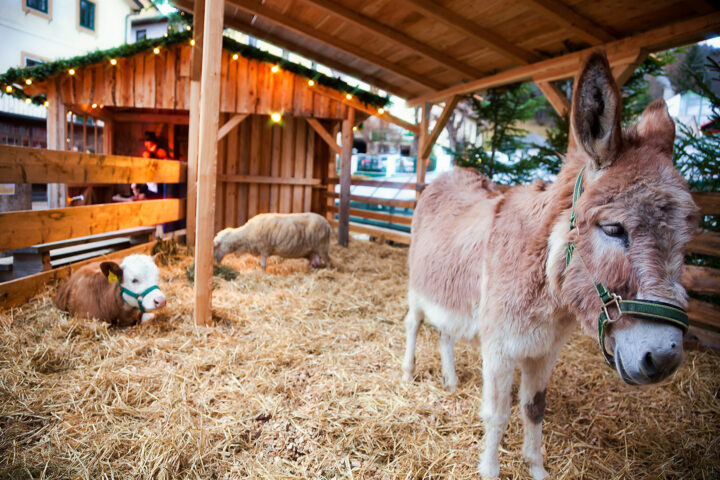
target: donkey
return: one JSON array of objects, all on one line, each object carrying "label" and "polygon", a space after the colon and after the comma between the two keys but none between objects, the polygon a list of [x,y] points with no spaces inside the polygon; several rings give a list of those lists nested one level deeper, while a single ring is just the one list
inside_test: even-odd
[{"label": "donkey", "polygon": [[452,391],[457,385],[453,349],[456,338],[478,340],[482,355],[484,447],[478,469],[484,479],[499,475],[498,447],[510,417],[513,371],[518,365],[522,373],[519,395],[524,426],[523,455],[535,480],[547,477],[541,450],[541,427],[551,370],[565,341],[578,322],[588,334],[598,333],[602,354],[625,382],[632,385],[654,384],[668,377],[683,360],[682,338],[687,328],[687,295],[680,282],[685,247],[697,229],[700,215],[684,180],[671,164],[675,128],[662,99],[649,104],[636,125],[623,130],[620,123],[621,98],[604,53],[591,53],[576,79],[572,108],[571,134],[576,146],[567,155],[556,182],[513,187],[501,194],[488,179],[472,170],[456,169],[436,179],[422,194],[414,214],[409,259],[409,309],[405,319],[407,341],[403,369],[405,381],[413,379],[416,337],[423,317],[438,328],[444,385]]}]

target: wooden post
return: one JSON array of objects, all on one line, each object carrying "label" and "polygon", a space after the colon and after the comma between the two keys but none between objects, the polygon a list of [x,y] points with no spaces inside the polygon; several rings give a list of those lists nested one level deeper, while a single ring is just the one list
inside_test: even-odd
[{"label": "wooden post", "polygon": [[186,245],[195,245],[196,218],[198,150],[199,140],[199,115],[201,96],[201,90],[200,86],[202,67],[202,55],[204,14],[205,0],[196,0],[194,4],[194,15],[193,19],[194,25],[193,35],[195,43],[192,50],[191,57],[190,82],[190,108],[188,148],[187,198]]},{"label": "wooden post", "polygon": [[[47,128],[47,148],[55,150],[66,150],[67,125],[67,111],[65,106],[59,79],[50,83],[47,94],[48,103]],[[62,208],[67,206],[67,188],[65,184],[48,184],[47,188],[48,208]]]},{"label": "wooden post", "polygon": [[349,107],[347,119],[343,121],[342,128],[342,143],[340,179],[340,197],[338,223],[338,244],[344,247],[348,247],[349,233],[350,188],[351,186],[351,161],[353,145],[353,130],[355,115],[355,110]]},{"label": "wooden post", "polygon": [[[429,153],[425,156],[423,156],[424,145],[427,143],[430,111],[433,105],[427,102],[421,107],[421,112],[420,129],[418,139],[417,162],[416,169],[418,185],[424,183],[427,163],[429,157]],[[416,198],[419,198],[420,194],[420,190],[416,189]]]},{"label": "wooden post", "polygon": [[198,158],[198,166],[195,256],[195,296],[194,315],[197,324],[208,325],[211,321],[211,301],[213,258],[213,246],[215,207],[215,193],[217,178],[217,144],[220,98],[220,83],[223,19],[224,15],[224,0],[207,0],[205,6],[205,25],[203,33],[203,50],[201,83],[203,94],[200,103]]}]

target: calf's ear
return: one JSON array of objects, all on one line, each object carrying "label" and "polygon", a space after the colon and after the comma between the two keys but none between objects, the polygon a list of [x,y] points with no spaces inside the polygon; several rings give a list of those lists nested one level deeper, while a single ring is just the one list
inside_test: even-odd
[{"label": "calf's ear", "polygon": [[620,148],[622,139],[620,122],[621,106],[621,97],[616,83],[613,77],[605,54],[601,52],[592,52],[575,81],[575,88],[572,105],[572,113],[571,132],[577,146],[589,156],[588,167],[595,170],[607,168],[613,163]]},{"label": "calf's ear", "polygon": [[114,262],[107,261],[101,263],[100,268],[103,274],[108,280],[111,283],[122,283],[123,277],[123,272],[121,268],[118,264]]}]

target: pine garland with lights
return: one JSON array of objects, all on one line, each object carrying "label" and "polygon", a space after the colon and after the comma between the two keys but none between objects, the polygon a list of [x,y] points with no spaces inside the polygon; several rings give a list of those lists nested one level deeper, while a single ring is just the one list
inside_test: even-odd
[{"label": "pine garland with lights", "polygon": [[[191,40],[193,36],[191,29],[170,33],[164,37],[141,40],[135,43],[103,50],[94,51],[81,56],[58,60],[24,68],[11,68],[0,76],[0,92],[37,105],[45,105],[46,99],[44,94],[30,96],[24,92],[22,87],[77,68],[98,64],[120,58],[125,58],[157,48],[168,47]],[[236,53],[246,58],[274,64],[285,70],[308,79],[320,85],[351,95],[367,105],[380,108],[388,104],[389,98],[379,96],[352,86],[338,78],[328,76],[310,68],[289,61],[254,47],[240,43],[223,36],[223,48],[234,54]]]}]

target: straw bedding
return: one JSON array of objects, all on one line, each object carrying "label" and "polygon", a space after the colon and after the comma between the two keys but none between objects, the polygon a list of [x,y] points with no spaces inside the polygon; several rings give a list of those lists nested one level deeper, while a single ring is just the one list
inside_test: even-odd
[{"label": "straw bedding", "polygon": [[[192,285],[185,274],[192,257],[182,253],[161,269],[161,285],[168,298],[168,306],[153,322],[124,329],[69,318],[51,306],[52,287],[20,308],[0,315],[0,478],[215,478],[475,478],[483,430],[479,416],[482,386],[479,355],[475,346],[460,343],[456,350],[459,389],[454,395],[442,391],[436,330],[422,327],[417,350],[418,379],[412,385],[399,382],[404,340],[403,318],[407,275],[406,250],[354,240],[348,250],[332,247],[333,268],[309,273],[307,261],[270,259],[267,275],[260,271],[256,257],[230,255],[225,262],[241,274],[232,281],[215,278],[214,327],[198,328],[192,323]],[[545,430],[546,467],[557,478],[702,478],[720,477],[720,358],[710,353],[688,351],[687,360],[671,381],[658,387],[635,389],[625,385],[603,363],[594,341],[577,333],[564,348],[549,388]],[[528,470],[521,461],[521,423],[516,406],[501,449],[502,478],[529,478]]]}]

